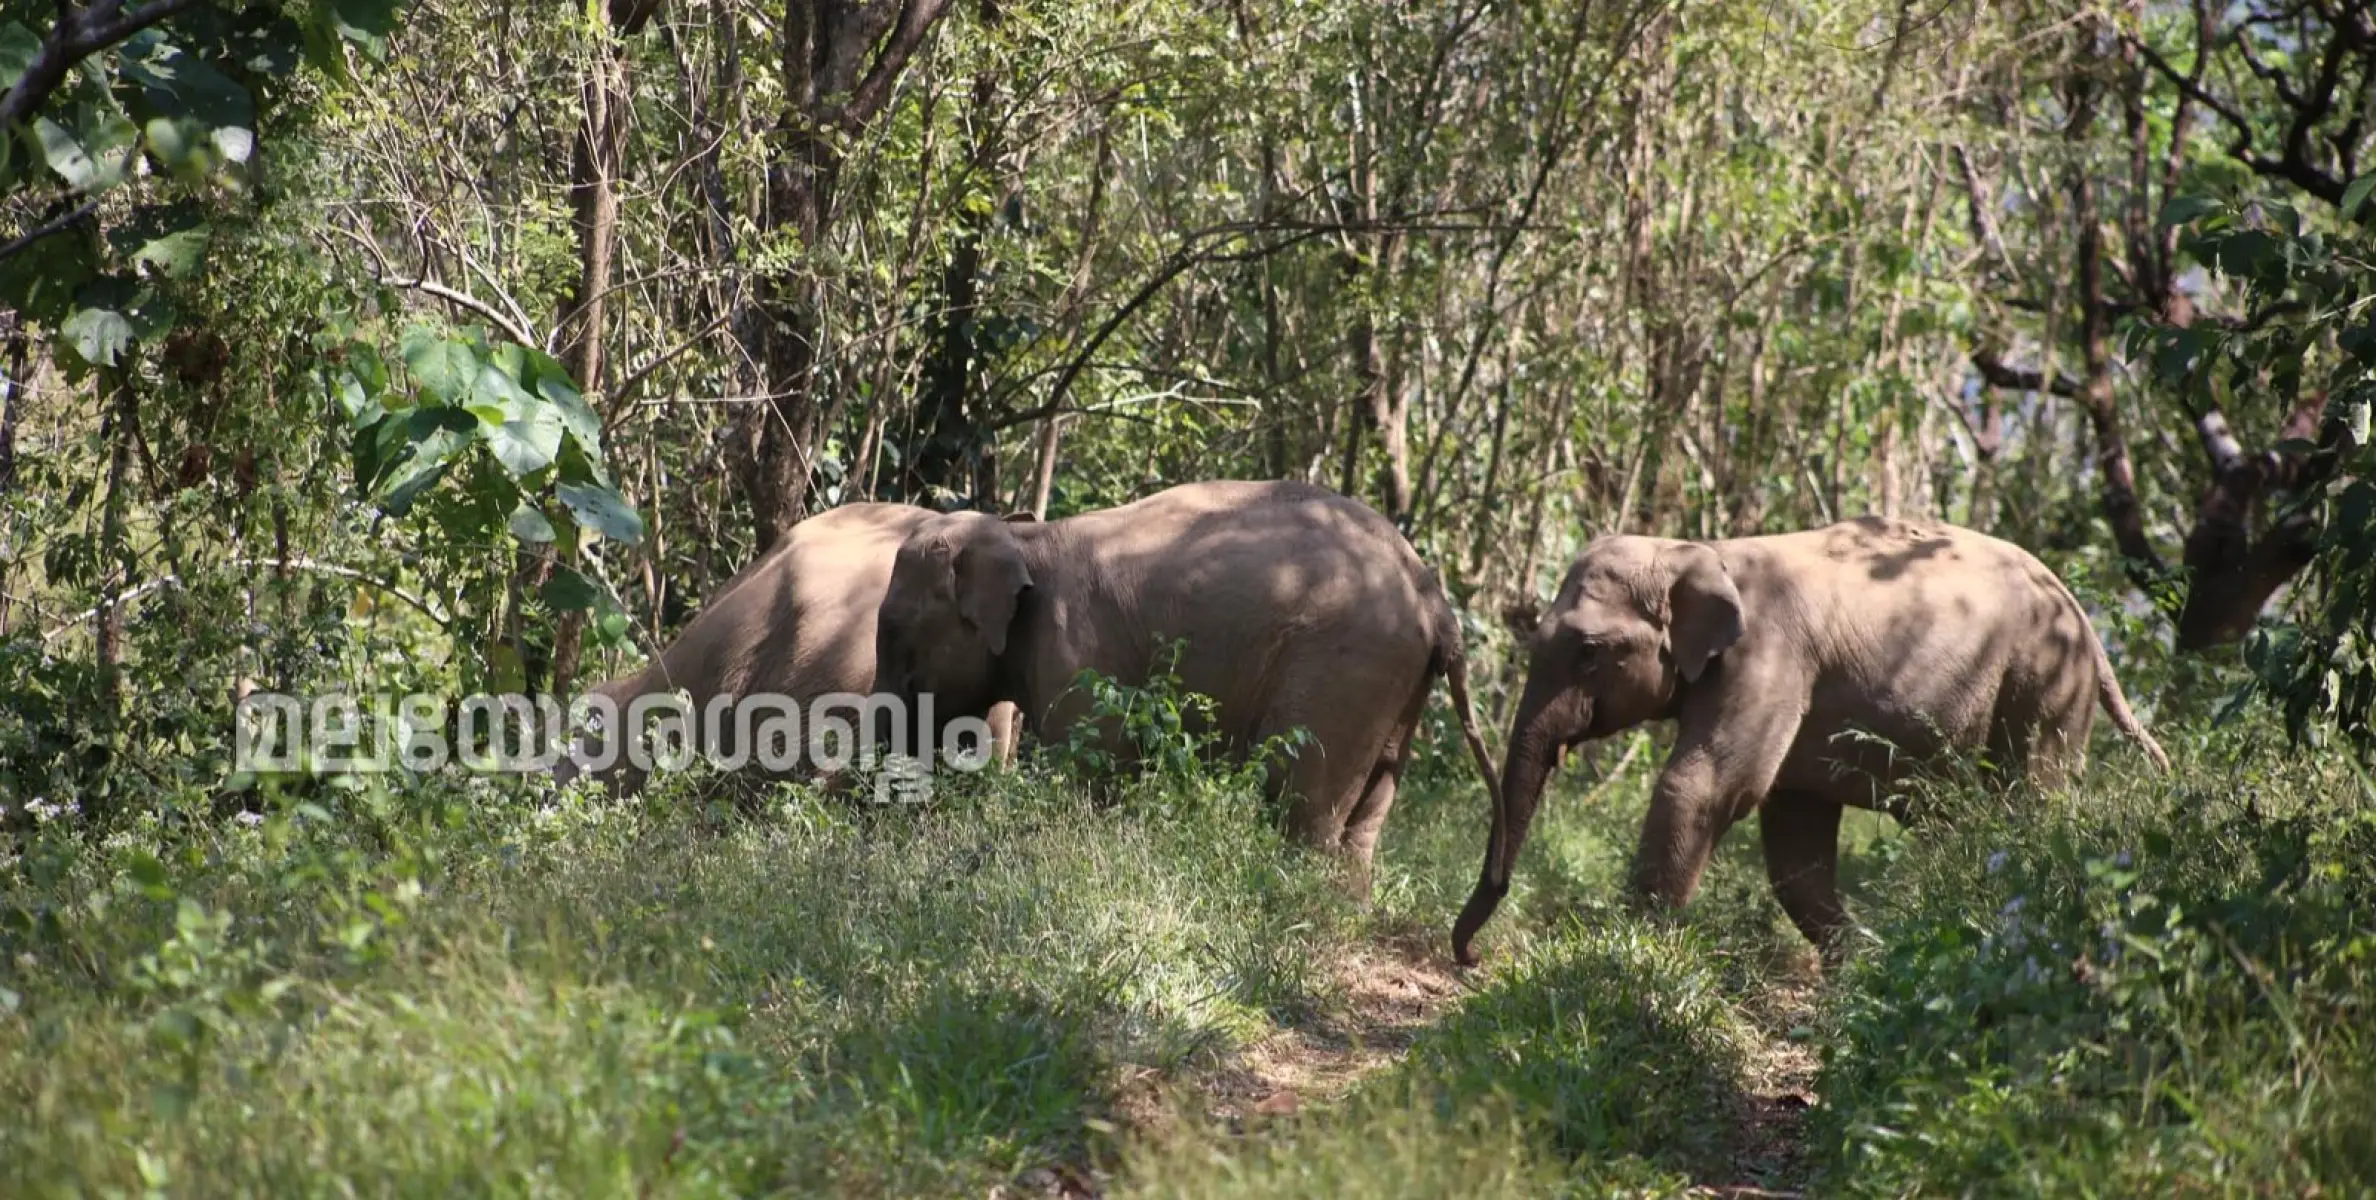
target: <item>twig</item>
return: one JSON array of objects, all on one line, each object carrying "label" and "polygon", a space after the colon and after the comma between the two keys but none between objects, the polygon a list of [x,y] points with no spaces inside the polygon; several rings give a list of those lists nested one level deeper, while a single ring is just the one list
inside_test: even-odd
[{"label": "twig", "polygon": [[[259,566],[280,569],[304,570],[346,578],[369,584],[407,603],[442,626],[450,625],[451,618],[441,613],[425,599],[353,568],[306,559],[243,558],[230,560],[224,565],[231,567]],[[178,576],[168,574],[139,585],[123,593],[110,597],[100,605],[75,616],[44,634],[42,640],[44,645],[80,628],[106,608],[123,605],[144,595],[165,588],[183,586]]]},{"label": "twig", "polygon": [[93,199],[75,209],[32,230],[0,247],[0,260],[4,260],[24,250],[36,242],[66,229],[91,215],[99,205],[99,200]]},{"label": "twig", "polygon": [[376,244],[366,237],[342,226],[331,225],[332,230],[362,245],[373,260],[377,282],[398,288],[419,291],[440,299],[493,322],[518,344],[533,347],[541,344],[528,330],[501,311],[475,297],[423,276],[410,281],[390,279],[387,260]]}]

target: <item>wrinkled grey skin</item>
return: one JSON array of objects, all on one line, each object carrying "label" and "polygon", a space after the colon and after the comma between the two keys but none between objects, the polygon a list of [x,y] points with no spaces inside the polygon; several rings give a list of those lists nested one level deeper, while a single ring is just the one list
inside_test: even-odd
[{"label": "wrinkled grey skin", "polygon": [[2133,715],[2082,608],[2049,569],[2017,546],[1951,525],[1865,518],[1805,532],[1703,543],[1641,537],[1603,537],[1582,551],[1534,632],[1528,681],[1514,718],[1481,881],[1454,926],[1455,957],[1473,964],[1472,939],[1501,901],[1548,777],[1572,746],[1656,720],[1676,720],[1677,734],[1642,830],[1629,884],[1635,897],[1674,907],[1689,901],[1717,841],[1733,823],[1758,812],[1770,881],[1784,908],[1808,939],[1835,956],[1849,921],[1836,888],[1838,826],[1844,806],[1888,808],[1892,787],[1949,753],[1982,750],[2006,775],[2051,785],[2081,770],[2096,705],[2164,771],[2168,760]]},{"label": "wrinkled grey skin", "polygon": [[[937,721],[981,714],[996,702],[1016,703],[1027,726],[1058,739],[1086,716],[1087,697],[1072,685],[1084,667],[1129,685],[1145,682],[1163,641],[1187,640],[1177,671],[1184,689],[1213,697],[1220,739],[1240,755],[1299,726],[1314,738],[1271,782],[1290,799],[1290,830],[1305,844],[1341,853],[1353,869],[1353,891],[1366,896],[1370,859],[1435,675],[1445,674],[1466,738],[1491,791],[1493,772],[1469,708],[1460,630],[1435,576],[1384,517],[1336,493],[1300,483],[1214,482],[1177,487],[1128,505],[1047,523],[1013,525],[975,514],[944,515],[918,527],[900,548],[878,617],[876,675],[886,692],[909,698],[931,692]],[[1111,752],[1128,754],[1109,728],[1099,730]]]},{"label": "wrinkled grey skin", "polygon": [[[644,670],[602,684],[595,692],[610,696],[622,711],[637,696],[679,688],[688,691],[697,718],[713,697],[778,693],[804,705],[822,694],[871,692],[873,683],[875,617],[899,544],[911,532],[937,515],[931,510],[902,504],[856,503],[827,510],[798,523],[779,545],[727,582],[675,639]],[[630,794],[644,785],[643,775],[622,755],[618,763],[598,776],[614,794]],[[1011,709],[990,715],[1000,761],[1011,759],[1014,723]],[[565,785],[579,772],[565,757],[552,774]]]}]

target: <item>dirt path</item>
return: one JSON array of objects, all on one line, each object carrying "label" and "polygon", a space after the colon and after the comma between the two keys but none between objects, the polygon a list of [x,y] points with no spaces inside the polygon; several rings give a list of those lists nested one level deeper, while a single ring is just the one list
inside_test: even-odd
[{"label": "dirt path", "polygon": [[1308,1106],[1339,1100],[1365,1077],[1400,1060],[1421,1033],[1458,1000],[1465,988],[1442,956],[1381,942],[1348,949],[1330,968],[1334,1004],[1231,1054],[1221,1064],[1158,1088],[1152,1074],[1124,1089],[1125,1118],[1146,1130],[1174,1117],[1164,1093],[1175,1103],[1185,1096],[1203,1116],[1237,1133],[1260,1118],[1291,1115]]},{"label": "dirt path", "polygon": [[1802,1124],[1817,1100],[1813,1089],[1821,1066],[1814,1046],[1791,1038],[1792,1030],[1804,1027],[1814,1015],[1815,989],[1811,981],[1776,985],[1742,1003],[1754,1034],[1740,1092],[1734,1103],[1735,1138],[1731,1180],[1696,1189],[1702,1195],[1744,1198],[1796,1196],[1805,1177]]},{"label": "dirt path", "polygon": [[[1123,1084],[1121,1117],[1143,1133],[1155,1133],[1184,1116],[1200,1117],[1240,1133],[1254,1123],[1340,1100],[1365,1078],[1400,1061],[1423,1031],[1434,1024],[1475,984],[1460,978],[1443,954],[1418,947],[1375,942],[1347,950],[1331,968],[1336,1004],[1231,1054],[1215,1066],[1162,1080],[1152,1071]],[[1741,1003],[1755,1036],[1734,1108],[1735,1148],[1728,1177],[1693,1188],[1696,1195],[1742,1198],[1796,1196],[1804,1174],[1801,1126],[1812,1105],[1820,1060],[1813,1047],[1790,1036],[1813,1016],[1815,988],[1811,977],[1781,982]]]}]

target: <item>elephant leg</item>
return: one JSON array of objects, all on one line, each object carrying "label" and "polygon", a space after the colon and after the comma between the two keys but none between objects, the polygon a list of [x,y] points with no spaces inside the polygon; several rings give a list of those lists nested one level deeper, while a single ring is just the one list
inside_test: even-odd
[{"label": "elephant leg", "polygon": [[994,762],[1002,769],[1012,767],[1022,731],[1022,716],[1020,707],[1012,702],[1001,701],[991,707],[986,718],[991,730]]},{"label": "elephant leg", "polygon": [[1398,791],[1400,774],[1408,762],[1410,745],[1416,730],[1415,723],[1401,728],[1389,740],[1386,753],[1372,769],[1369,780],[1353,810],[1343,836],[1342,850],[1352,870],[1352,889],[1356,898],[1366,903],[1372,892],[1372,866],[1376,844]]},{"label": "elephant leg", "polygon": [[1410,751],[1427,704],[1432,676],[1423,672],[1404,707],[1377,742],[1378,752],[1347,815],[1342,848],[1355,869],[1357,895],[1366,902],[1370,891],[1370,866],[1379,835],[1396,798],[1400,776],[1410,759]]},{"label": "elephant leg", "polygon": [[1837,888],[1838,842],[1843,805],[1827,797],[1806,793],[1785,793],[1770,798],[1760,813],[1763,850],[1770,882],[1781,905],[1802,933],[1829,957],[1843,944],[1841,935],[1851,926]]},{"label": "elephant leg", "polygon": [[1696,713],[1686,712],[1676,748],[1657,782],[1634,859],[1632,885],[1636,896],[1668,908],[1681,908],[1691,900],[1717,843],[1735,822],[1758,808],[1775,781],[1798,728],[1796,711],[1759,710],[1750,704],[1728,705],[1720,696]]},{"label": "elephant leg", "polygon": [[1387,815],[1397,794],[1401,765],[1400,761],[1384,760],[1374,768],[1344,832],[1338,848],[1344,859],[1348,875],[1348,889],[1355,899],[1367,903],[1372,893],[1372,867],[1375,847]]}]

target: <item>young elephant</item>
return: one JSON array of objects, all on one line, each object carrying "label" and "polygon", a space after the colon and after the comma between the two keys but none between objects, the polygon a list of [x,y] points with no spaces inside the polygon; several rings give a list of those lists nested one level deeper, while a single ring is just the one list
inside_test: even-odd
[{"label": "young elephant", "polygon": [[1300,726],[1314,737],[1272,782],[1291,797],[1291,832],[1309,845],[1342,852],[1354,868],[1354,890],[1367,894],[1369,862],[1435,674],[1446,674],[1465,739],[1492,789],[1492,767],[1472,720],[1459,627],[1434,574],[1382,515],[1337,493],[1299,483],[1214,482],[1177,487],[1128,505],[1042,524],[1010,524],[977,514],[950,514],[922,524],[900,548],[878,619],[876,677],[884,691],[909,701],[930,692],[937,720],[980,714],[998,701],[1013,701],[1042,736],[1060,737],[1087,714],[1088,697],[1072,686],[1084,667],[1129,685],[1144,683],[1164,641],[1185,639],[1177,670],[1184,689],[1213,698],[1220,738],[1239,754]]},{"label": "young elephant", "polygon": [[2168,760],[2133,715],[2082,608],[2054,574],[2020,547],[1961,528],[1868,517],[1806,532],[1703,543],[1625,536],[1595,540],[1576,560],[1534,634],[1530,672],[1513,726],[1482,876],[1452,932],[1456,957],[1473,964],[1471,941],[1502,899],[1547,778],[1568,747],[1655,720],[1677,720],[1676,744],[1656,785],[1632,869],[1634,894],[1676,907],[1690,900],[1717,840],[1735,821],[1759,811],[1770,884],[1798,928],[1829,953],[1849,924],[1835,885],[1842,806],[1878,807],[1910,772],[1950,752],[1980,749],[2009,775],[2050,784],[2081,768],[2096,705],[2164,771]]},{"label": "young elephant", "polygon": [[[774,548],[723,585],[684,630],[641,671],[603,684],[595,692],[610,696],[624,715],[627,704],[638,696],[680,688],[688,691],[697,719],[714,697],[780,694],[803,706],[820,696],[836,693],[866,694],[873,689],[875,612],[889,580],[894,556],[905,536],[937,515],[933,510],[901,504],[856,503],[829,509],[801,522]],[[629,794],[643,786],[643,774],[622,753],[613,766],[597,774],[615,794]],[[1011,755],[1010,710],[991,715],[1001,760]],[[554,768],[555,781],[566,784],[579,772],[566,757]]]}]

